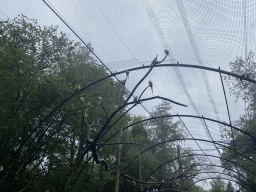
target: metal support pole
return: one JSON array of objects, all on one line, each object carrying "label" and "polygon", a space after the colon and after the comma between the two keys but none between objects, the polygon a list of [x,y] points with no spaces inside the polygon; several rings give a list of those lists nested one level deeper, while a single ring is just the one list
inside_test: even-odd
[{"label": "metal support pole", "polygon": [[177,146],[177,150],[178,158],[179,167],[180,181],[180,192],[183,192],[183,182],[184,184],[183,177],[183,172],[182,165],[181,161],[180,150],[179,146]]}]

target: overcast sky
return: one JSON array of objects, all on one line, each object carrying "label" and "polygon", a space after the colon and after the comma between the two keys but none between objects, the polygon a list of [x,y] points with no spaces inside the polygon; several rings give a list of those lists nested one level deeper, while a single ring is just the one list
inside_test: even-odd
[{"label": "overcast sky", "polygon": [[[113,0],[51,0],[47,1],[86,43],[91,43],[96,55],[110,68],[112,72],[150,64],[157,54],[160,59],[164,57],[164,50],[169,49],[170,55],[164,63],[176,63],[200,65],[217,68],[230,71],[229,62],[233,61],[240,55],[243,59],[250,50],[254,51],[256,43],[255,33],[256,1],[247,1],[245,5],[243,0],[192,0],[188,1],[174,0],[131,0],[127,1]],[[220,78],[218,73],[189,68],[179,68],[168,67],[164,68],[155,68],[134,94],[138,96],[147,85],[150,79],[154,85],[154,95],[159,95],[187,105],[187,108],[173,105],[173,114],[200,115],[222,121],[229,122]],[[40,25],[57,25],[73,39],[79,41],[57,16],[49,9],[43,1],[17,0],[0,0],[0,18],[13,18],[22,13],[31,18],[37,19]],[[230,96],[229,89],[225,83],[226,92],[232,121],[236,120],[244,113],[245,103],[240,100],[236,102],[234,97]],[[184,122],[194,137],[207,139],[204,127],[199,119],[183,118]],[[127,87],[130,91],[147,70],[131,72],[127,83]],[[214,139],[220,140],[220,125],[207,121],[207,124]],[[160,101],[143,102],[143,106],[150,112]],[[147,112],[140,106],[131,112],[136,115],[149,116]],[[145,94],[145,98],[153,95],[149,89]],[[201,143],[202,148],[210,148],[209,144]],[[191,147],[198,147],[192,142],[185,142]],[[124,79],[125,75],[119,75],[119,79]]]}]

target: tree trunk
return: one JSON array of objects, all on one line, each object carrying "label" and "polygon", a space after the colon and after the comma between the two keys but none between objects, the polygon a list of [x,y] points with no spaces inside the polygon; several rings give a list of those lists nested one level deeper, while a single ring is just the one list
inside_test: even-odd
[{"label": "tree trunk", "polygon": [[[119,184],[120,170],[119,166],[120,164],[121,152],[122,146],[123,145],[119,144],[117,149],[116,158],[116,171],[115,186],[115,192],[119,192]],[[121,127],[119,131],[118,142],[121,142],[122,135],[122,131],[123,131]]]},{"label": "tree trunk", "polygon": [[[100,162],[99,169],[99,187],[98,192],[101,192],[103,188],[103,166],[105,166],[101,163]],[[104,159],[107,147],[106,145],[104,146],[103,147],[103,151],[101,157],[103,159]]]},{"label": "tree trunk", "polygon": [[73,130],[72,137],[71,145],[70,152],[71,156],[70,161],[70,166],[72,169],[74,157],[75,151],[74,147],[75,145],[75,134]]},{"label": "tree trunk", "polygon": [[[139,152],[139,179],[142,183],[142,179],[141,166],[141,157]],[[140,182],[140,191],[142,191],[142,185]]]},{"label": "tree trunk", "polygon": [[181,160],[180,154],[180,150],[179,146],[177,146],[177,150],[178,158],[179,167],[180,181],[180,192],[183,192],[183,175],[184,173],[183,172]]}]

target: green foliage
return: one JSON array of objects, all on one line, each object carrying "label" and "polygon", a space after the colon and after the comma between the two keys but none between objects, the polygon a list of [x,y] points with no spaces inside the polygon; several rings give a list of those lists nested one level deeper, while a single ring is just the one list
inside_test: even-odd
[{"label": "green foliage", "polygon": [[229,181],[226,187],[226,192],[235,192],[235,188],[233,187],[231,182]]},{"label": "green foliage", "polygon": [[[256,88],[255,84],[236,78],[228,76],[226,78],[225,77],[226,81],[230,86],[230,90],[232,94],[238,98],[240,97],[249,104],[248,109],[252,110],[255,105],[255,94]],[[256,68],[254,60],[254,53],[250,52],[246,60],[244,60],[240,57],[236,58],[238,59],[233,62],[230,62],[230,64],[231,72],[251,79],[255,79],[256,77]]]},{"label": "green foliage", "polygon": [[[131,160],[141,152],[145,149],[149,147],[152,143],[148,137],[147,131],[143,123],[139,123],[131,127],[132,128],[128,131],[126,133],[125,141],[136,143],[136,145],[125,145],[123,146],[122,155],[122,161],[123,167],[126,167]],[[156,157],[151,151],[147,151],[141,155],[142,173],[143,180],[147,177],[149,173],[153,171],[154,166],[153,165],[157,162]],[[137,158],[133,163],[129,165],[129,168],[126,173],[131,176],[137,179],[139,179],[139,162]],[[135,116],[132,118],[132,122],[138,122],[142,120],[142,117],[138,116],[139,117]]]},{"label": "green foliage", "polygon": [[[144,180],[153,173],[153,174],[149,179],[149,181],[160,181],[170,179],[174,187],[177,184],[178,180],[176,179],[179,175],[178,166],[177,160],[169,161],[173,159],[177,158],[176,143],[174,142],[168,142],[157,145],[159,143],[173,139],[178,138],[183,138],[185,134],[179,122],[173,122],[173,118],[161,118],[159,119],[153,120],[138,124],[134,125],[131,130],[131,138],[128,139],[131,141],[135,141],[141,145],[137,146],[124,146],[123,158],[123,162],[130,161],[140,152],[156,144],[156,146],[148,150],[141,155],[142,169],[142,176]],[[191,156],[187,158],[182,158],[182,165],[187,168],[183,170],[183,175],[191,175],[199,170],[193,163],[195,159]],[[151,114],[156,117],[170,115],[171,105],[167,102],[161,102],[155,109]],[[138,171],[138,165],[139,163],[138,158],[131,164],[129,164],[129,168],[126,173],[136,178],[139,178]],[[190,179],[186,179],[185,186],[189,186],[193,181],[191,176]],[[192,154],[188,149],[186,152],[182,151],[182,155],[187,155]],[[134,121],[137,122],[143,119],[140,117],[134,117]],[[171,180],[168,176],[172,175]],[[170,161],[168,164],[165,163]],[[200,159],[197,160],[200,162]]]},{"label": "green foliage", "polygon": [[194,185],[191,187],[186,191],[191,192],[206,192],[201,186]]},{"label": "green foliage", "polygon": [[[173,122],[173,119],[168,117],[169,118],[164,118],[154,119],[150,121],[149,130],[148,130],[151,140],[155,142],[153,143],[158,143],[173,139],[182,138],[184,138],[183,131],[182,127],[179,122]],[[158,160],[158,164],[162,164],[172,159],[177,156],[175,142],[166,142],[156,147],[156,155]],[[170,115],[171,105],[167,101],[163,101],[158,105],[152,113],[154,117],[166,116]],[[175,161],[174,161],[168,165],[165,165],[161,167],[158,171],[159,177],[159,181],[166,178],[168,174],[170,174],[171,169],[177,170],[176,166],[175,165]]]},{"label": "green foliage", "polygon": [[[246,135],[241,132],[237,131],[233,131],[234,135],[235,142],[230,142],[230,147],[233,148],[235,147],[235,150],[240,153],[238,154],[232,150],[226,149],[223,152],[223,157],[235,162],[248,169],[247,170],[241,167],[229,162],[222,160],[222,164],[228,169],[233,169],[240,172],[246,176],[244,177],[237,175],[239,179],[240,185],[245,186],[246,190],[249,191],[251,190],[247,187],[255,188],[255,184],[252,184],[251,181],[255,181],[256,176],[248,171],[256,172],[256,164],[249,159],[255,159],[256,149],[254,146],[255,140],[247,135]],[[251,135],[256,136],[255,128],[255,114],[256,104],[255,100],[256,92],[256,85],[252,83],[242,80],[236,78],[226,77],[226,81],[229,85],[230,92],[238,99],[241,99],[248,104],[246,109],[246,113],[240,117],[240,119],[234,122],[235,125],[244,131],[251,134]],[[254,59],[254,55],[251,51],[245,62],[242,58],[238,58],[235,61],[230,63],[231,70],[233,73],[241,75],[248,78],[255,79],[256,75],[256,71]],[[226,131],[226,138],[233,139],[229,127]],[[241,154],[245,156],[239,155]]]},{"label": "green foliage", "polygon": [[213,179],[210,183],[211,187],[210,192],[224,192],[225,190],[225,182],[221,179],[222,178],[218,175],[216,179]]},{"label": "green foliage", "polygon": [[[89,134],[93,139],[106,119],[106,114],[99,104],[103,103],[107,113],[113,111],[123,99],[124,92],[119,84],[110,79],[104,81],[82,92],[82,88],[91,83],[108,75],[104,67],[100,66],[90,54],[88,49],[68,39],[65,33],[57,33],[57,27],[52,26],[46,27],[39,26],[36,20],[32,20],[23,15],[1,24],[0,44],[0,108],[1,112],[0,121],[0,137],[1,141],[0,162],[1,169],[0,176],[0,191],[18,191],[24,189],[31,191],[65,191],[70,190],[76,180],[76,184],[71,191],[94,191],[97,184],[97,172],[93,163],[84,161],[83,151]],[[120,122],[122,126],[127,125],[128,115]],[[55,108],[67,100],[60,108]],[[82,190],[79,183],[86,188]],[[115,126],[110,130],[118,130]],[[100,101],[94,98],[101,98]],[[92,129],[90,125],[94,125]]]},{"label": "green foliage", "polygon": [[[126,102],[127,94],[123,86],[128,79],[129,71],[126,71],[126,79],[119,83],[111,79],[107,79],[88,88],[86,86],[109,75],[106,69],[97,63],[90,53],[89,49],[69,39],[65,33],[59,32],[57,27],[53,26],[43,27],[37,24],[36,20],[29,19],[23,14],[15,19],[0,23],[0,107],[1,112],[0,121],[0,191],[7,191],[93,191],[113,191],[115,174],[103,171],[103,165],[98,165],[91,159],[91,151],[87,152],[89,139],[94,139],[108,120],[110,115],[121,105]],[[123,108],[112,117],[96,144],[110,142],[104,147],[97,145],[97,156],[106,160],[110,169],[116,169],[115,159],[117,146],[110,144],[118,141],[127,142],[127,145],[123,145],[120,165],[122,169],[136,156],[144,150],[157,143],[176,138],[183,138],[185,134],[179,122],[173,122],[173,118],[163,118],[151,121],[147,124],[143,123],[137,124],[123,131],[122,138],[118,139],[115,133],[133,122],[141,121],[143,117],[132,117],[128,114],[124,114],[127,109]],[[159,165],[177,157],[176,147],[173,142],[166,142],[145,152],[141,156],[142,177],[144,181]],[[165,180],[178,169],[177,163],[173,161],[172,163],[164,165],[149,180],[156,181]],[[170,114],[171,105],[167,102],[163,102],[151,113],[155,116],[162,116]],[[139,180],[138,169],[139,163],[137,158],[125,173]],[[191,158],[182,159],[182,164],[188,168],[195,159]],[[198,171],[197,166],[183,170],[184,175]],[[126,186],[128,190],[134,190],[138,187],[129,180]],[[125,183],[124,177],[120,177],[121,183]],[[153,90],[153,85],[150,80],[149,87]],[[157,64],[157,56],[152,64]],[[188,179],[186,186],[193,181]],[[185,154],[191,154],[188,150]],[[138,97],[133,100],[137,101]]]}]

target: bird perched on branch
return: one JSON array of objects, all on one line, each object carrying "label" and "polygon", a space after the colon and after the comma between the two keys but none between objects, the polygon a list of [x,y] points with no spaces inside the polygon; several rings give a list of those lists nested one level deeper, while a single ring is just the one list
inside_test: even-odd
[{"label": "bird perched on branch", "polygon": [[152,92],[153,95],[153,84],[150,80],[149,82],[149,87],[151,88]]},{"label": "bird perched on branch", "polygon": [[157,62],[157,60],[158,54],[151,63],[151,65],[155,65]]},{"label": "bird perched on branch", "polygon": [[177,63],[178,64],[179,64],[178,60]]},{"label": "bird perched on branch", "polygon": [[126,80],[120,80],[120,82],[123,86],[124,84],[125,86]]},{"label": "bird perched on branch", "polygon": [[153,85],[151,81],[149,81],[149,87],[153,88],[152,87]]},{"label": "bird perched on branch", "polygon": [[84,101],[84,97],[80,97],[80,100],[83,104],[85,100]]},{"label": "bird perched on branch", "polygon": [[129,75],[129,70],[127,70],[126,72],[127,78]]},{"label": "bird perched on branch", "polygon": [[139,99],[137,98],[139,97],[135,96],[133,101],[135,102]]},{"label": "bird perched on branch", "polygon": [[242,81],[245,76],[245,74],[242,74],[240,78],[240,81]]},{"label": "bird perched on branch", "polygon": [[79,92],[81,88],[81,86],[80,85],[76,85],[75,90],[75,92]]}]

